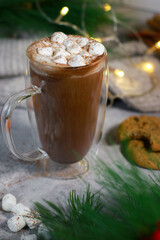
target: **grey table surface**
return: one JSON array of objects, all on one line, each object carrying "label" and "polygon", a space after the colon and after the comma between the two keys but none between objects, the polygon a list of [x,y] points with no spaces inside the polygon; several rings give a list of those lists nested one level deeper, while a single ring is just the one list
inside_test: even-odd
[{"label": "grey table surface", "polygon": [[[0,197],[9,192],[14,194],[17,198],[18,202],[21,202],[32,208],[35,201],[41,202],[45,199],[50,200],[56,203],[60,200],[65,204],[67,197],[72,189],[76,189],[80,193],[86,190],[86,184],[80,179],[74,179],[65,181],[43,177],[35,177],[34,174],[37,170],[37,166],[36,163],[30,163],[19,160],[10,153],[5,144],[1,132],[0,133]],[[126,118],[132,115],[137,115],[142,114],[129,109],[124,104],[117,102],[119,103],[109,109],[107,109],[102,140],[99,149],[98,155],[107,165],[114,164],[120,156],[122,159],[122,164],[129,165],[126,159],[124,159],[120,151],[120,148],[115,138],[115,132],[118,125]],[[13,134],[17,140],[17,145],[25,150],[31,147],[31,134],[28,117],[25,109],[21,108],[16,110],[16,114],[12,117],[14,121],[13,126]],[[0,240],[7,240],[12,239],[19,240],[22,233],[29,233],[30,231],[26,229],[22,230],[18,233],[11,233],[7,227],[6,222],[10,215],[10,213],[4,213],[0,206]],[[95,166],[97,158],[90,159],[89,162],[90,167],[88,172],[83,175],[83,178],[86,182],[91,184],[91,189],[96,190],[98,187],[97,180],[97,176],[95,172]],[[106,136],[110,135],[115,141],[114,147],[109,145],[106,141]],[[160,117],[160,113],[152,114],[153,115]],[[142,169],[140,170],[147,174],[147,170]]]}]

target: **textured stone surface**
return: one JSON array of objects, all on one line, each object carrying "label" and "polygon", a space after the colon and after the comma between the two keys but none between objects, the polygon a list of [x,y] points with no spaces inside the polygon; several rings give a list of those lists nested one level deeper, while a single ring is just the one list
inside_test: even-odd
[{"label": "textured stone surface", "polygon": [[[38,172],[36,163],[30,163],[19,160],[11,154],[6,147],[0,132],[0,197],[9,192],[15,194],[18,202],[21,202],[29,207],[33,208],[33,203],[37,201],[42,202],[44,198],[52,201],[56,203],[60,200],[65,204],[66,200],[66,196],[68,196],[70,190],[75,189],[79,192],[83,192],[86,188],[86,184],[82,181],[83,179],[91,184],[91,189],[97,189],[98,187],[96,181],[97,177],[94,169],[96,163],[96,159],[89,160],[90,168],[88,172],[84,174],[82,179],[67,180],[67,181],[35,176],[35,173]],[[104,128],[104,133],[103,138],[101,142],[98,155],[109,165],[113,164],[120,157],[124,160],[122,161],[126,166],[130,164],[124,159],[119,150],[119,146],[116,142],[116,138],[115,131],[118,124],[126,118],[134,114],[138,115],[138,113],[124,109],[119,105],[107,110],[105,123]],[[31,148],[31,139],[30,130],[28,119],[24,109],[18,109],[14,117],[13,133],[16,137],[17,145],[18,143],[19,148],[23,147],[23,150]],[[29,230],[23,230],[19,233],[11,233],[7,227],[6,222],[10,215],[9,213],[5,213],[0,210],[0,236],[4,235],[3,239],[7,240],[12,239],[17,239],[22,233],[33,232]],[[114,147],[106,143],[106,136],[111,136],[115,141]],[[143,173],[147,173],[147,170],[142,169]],[[156,115],[160,117],[160,114],[156,114]]]}]

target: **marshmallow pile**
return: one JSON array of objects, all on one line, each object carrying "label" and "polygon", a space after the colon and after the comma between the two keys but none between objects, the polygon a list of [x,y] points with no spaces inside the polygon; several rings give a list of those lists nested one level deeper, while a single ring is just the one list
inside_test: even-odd
[{"label": "marshmallow pile", "polygon": [[[39,219],[35,218],[35,213],[31,212],[31,209],[21,203],[17,203],[16,197],[13,195],[9,193],[2,198],[2,209],[5,211],[14,213],[13,214],[13,215],[7,222],[8,228],[13,232],[17,232],[19,231],[27,225],[29,228],[30,229],[34,229],[38,227],[38,235],[41,235],[46,236],[47,232],[47,230],[45,226],[43,225]],[[37,236],[34,234],[30,234],[32,235],[23,235],[21,236],[21,240],[37,240]],[[37,212],[36,214],[39,216]]]},{"label": "marshmallow pile", "polygon": [[91,39],[79,36],[73,35],[67,35],[61,32],[55,32],[50,38],[42,39],[32,44],[28,50],[28,54],[30,58],[30,51],[32,52],[32,56],[33,60],[37,61],[44,64],[55,65],[65,65],[73,67],[78,67],[87,65],[91,63],[96,60],[97,57],[103,55],[106,51],[104,46],[100,43],[93,39]]}]

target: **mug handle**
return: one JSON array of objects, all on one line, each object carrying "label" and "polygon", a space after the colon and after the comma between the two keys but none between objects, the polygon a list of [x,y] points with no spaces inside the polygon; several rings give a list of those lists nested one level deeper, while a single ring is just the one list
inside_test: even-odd
[{"label": "mug handle", "polygon": [[33,96],[41,93],[41,89],[37,87],[33,86],[35,87],[32,86],[20,92],[15,94],[8,99],[4,105],[1,114],[1,122],[2,132],[5,142],[7,145],[10,151],[17,157],[24,160],[29,161],[33,161],[45,158],[48,156],[46,152],[39,148],[38,148],[34,151],[26,153],[19,153],[15,145],[12,137],[11,128],[11,120],[12,114],[15,108],[24,100]]}]

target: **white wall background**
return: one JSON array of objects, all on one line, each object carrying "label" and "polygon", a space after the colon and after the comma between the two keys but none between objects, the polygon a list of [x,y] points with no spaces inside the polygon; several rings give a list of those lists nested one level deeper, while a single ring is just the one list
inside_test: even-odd
[{"label": "white wall background", "polygon": [[129,6],[130,6],[141,9],[153,11],[159,13],[160,13],[160,0],[121,0],[121,1]]}]

